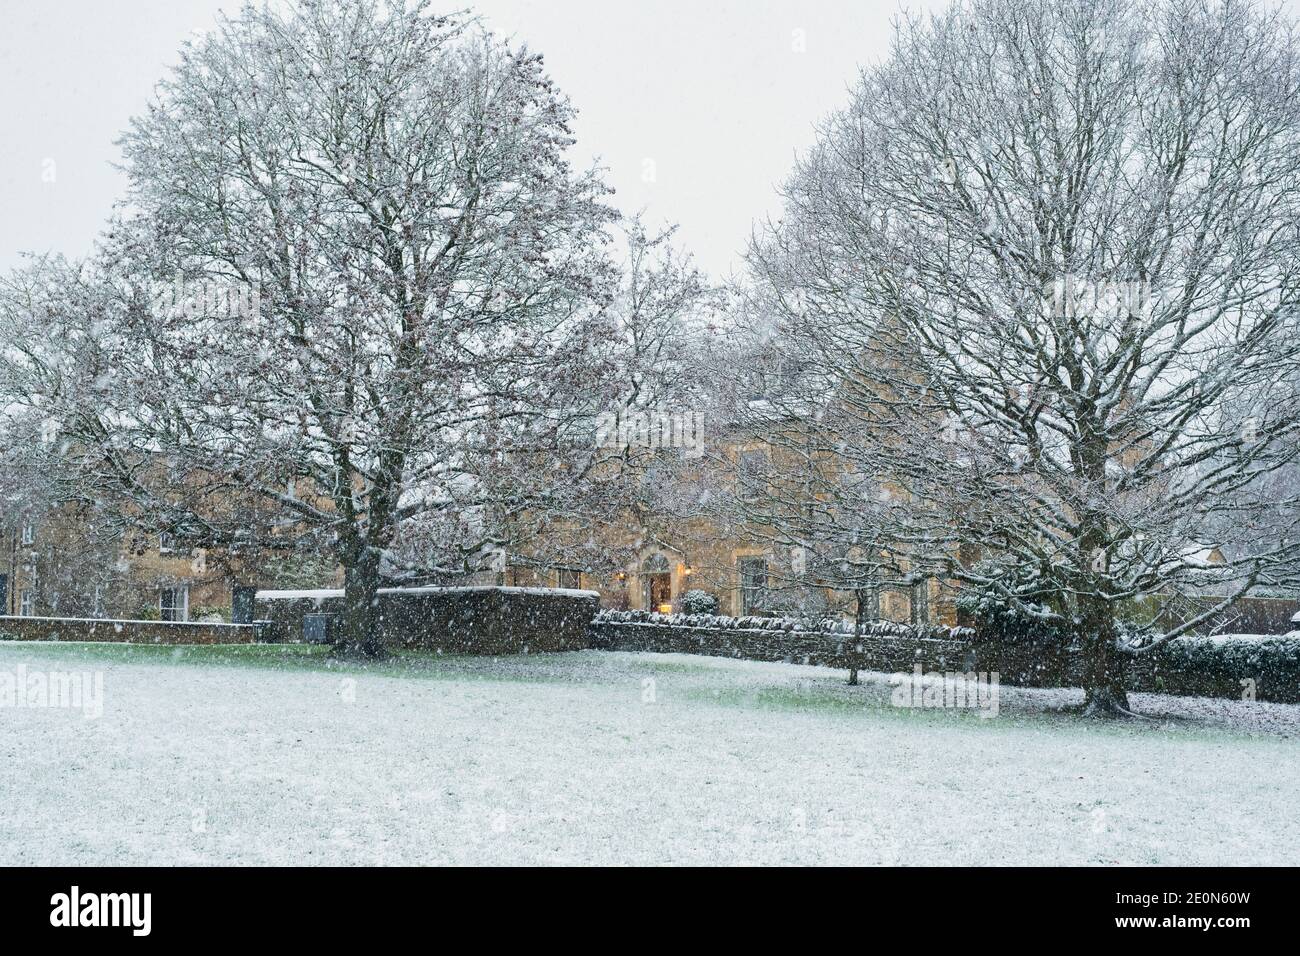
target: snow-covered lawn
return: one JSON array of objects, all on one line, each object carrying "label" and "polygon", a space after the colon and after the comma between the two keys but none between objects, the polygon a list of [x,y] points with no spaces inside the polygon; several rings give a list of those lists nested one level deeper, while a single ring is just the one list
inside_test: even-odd
[{"label": "snow-covered lawn", "polygon": [[999,715],[893,708],[885,675],[865,675],[863,686],[846,687],[842,671],[685,656],[591,652],[512,658],[409,658],[371,669],[326,667],[318,650],[296,647],[174,648],[0,643],[0,672],[101,671],[104,714],[93,720],[70,708],[0,708],[0,748],[6,778],[0,803],[0,864],[864,863],[1300,864],[1300,706],[1139,696],[1134,703],[1163,719],[1137,725],[1098,726],[1053,712],[1074,694],[1002,688]]}]

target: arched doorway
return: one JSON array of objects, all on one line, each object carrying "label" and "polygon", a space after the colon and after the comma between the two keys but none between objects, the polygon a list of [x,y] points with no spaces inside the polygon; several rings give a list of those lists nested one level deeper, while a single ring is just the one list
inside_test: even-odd
[{"label": "arched doorway", "polygon": [[642,575],[644,586],[645,605],[648,610],[670,613],[672,597],[671,588],[671,569],[667,558],[661,554],[653,554],[645,559],[642,566]]}]

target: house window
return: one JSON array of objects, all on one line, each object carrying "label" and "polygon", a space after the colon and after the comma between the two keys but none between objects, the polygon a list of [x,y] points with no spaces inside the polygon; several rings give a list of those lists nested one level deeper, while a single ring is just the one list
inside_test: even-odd
[{"label": "house window", "polygon": [[158,546],[159,552],[164,554],[169,553],[175,550],[175,536],[170,532],[160,532],[158,538]]},{"label": "house window", "polygon": [[557,568],[557,587],[564,589],[580,589],[580,570],[569,568]]},{"label": "house window", "polygon": [[188,620],[188,587],[181,586],[160,589],[160,616],[162,621],[177,622],[183,622]]},{"label": "house window", "polygon": [[911,592],[911,623],[915,625],[924,625],[930,623],[929,592],[929,578],[924,578],[912,585]]},{"label": "house window", "polygon": [[20,616],[27,617],[35,616],[35,597],[34,592],[30,589],[22,589],[20,592],[20,603],[19,612]]},{"label": "house window", "polygon": [[759,610],[767,587],[767,561],[761,557],[743,557],[738,561],[741,589],[741,613],[747,615]]},{"label": "house window", "polygon": [[873,572],[866,576],[861,585],[859,596],[862,605],[861,612],[864,620],[879,620],[881,616],[881,591],[878,575]]},{"label": "house window", "polygon": [[35,526],[31,523],[27,523],[22,526],[21,533],[21,543],[24,545],[30,545],[34,543],[35,537]]},{"label": "house window", "polygon": [[743,500],[751,501],[761,497],[766,489],[766,479],[769,468],[769,460],[767,452],[761,449],[743,450],[737,453],[737,470],[738,494]]},{"label": "house window", "polygon": [[102,618],[105,616],[104,609],[104,589],[102,585],[96,585],[94,588],[92,609],[91,616],[95,618]]}]

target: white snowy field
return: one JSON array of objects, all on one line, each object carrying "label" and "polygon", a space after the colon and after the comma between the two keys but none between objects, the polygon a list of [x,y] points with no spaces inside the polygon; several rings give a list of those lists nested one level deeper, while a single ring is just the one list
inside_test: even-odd
[{"label": "white snowy field", "polygon": [[885,675],[865,675],[862,687],[847,687],[842,671],[684,656],[593,652],[512,658],[407,658],[369,669],[327,666],[316,651],[297,647],[171,648],[0,643],[0,673],[101,672],[103,715],[70,708],[0,707],[0,744],[5,778],[0,804],[0,865],[53,864],[956,864],[1300,864],[1300,707],[1136,695],[1136,706],[1161,718],[1139,724],[1097,725],[1054,711],[1075,694],[1002,688],[999,714],[893,708]]}]

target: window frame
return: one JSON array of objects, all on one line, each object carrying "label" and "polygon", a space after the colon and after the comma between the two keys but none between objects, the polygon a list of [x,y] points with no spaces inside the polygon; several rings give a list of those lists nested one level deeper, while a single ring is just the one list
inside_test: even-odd
[{"label": "window frame", "polygon": [[879,573],[870,573],[863,579],[861,589],[867,596],[866,605],[863,611],[863,619],[873,621],[882,619],[883,601],[882,589]]},{"label": "window frame", "polygon": [[[748,616],[760,610],[761,599],[768,592],[767,584],[770,572],[770,563],[765,555],[742,555],[737,557],[737,571],[739,580],[740,602],[740,612],[742,616]],[[761,566],[761,583],[753,584],[747,583],[747,566]]]},{"label": "window frame", "polygon": [[[183,623],[188,622],[189,604],[189,585],[173,585],[169,586],[159,587],[159,606],[160,620],[164,622],[177,623]],[[170,593],[173,597],[170,611],[173,616],[167,617],[169,609],[164,602],[164,596]],[[174,616],[179,612],[180,617]]]},{"label": "window frame", "polygon": [[[767,491],[772,466],[771,449],[762,446],[737,449],[735,456],[735,473],[737,497],[742,501],[751,502],[762,499]],[[749,461],[758,464],[757,470],[750,470]]]},{"label": "window frame", "polygon": [[931,624],[930,615],[931,611],[930,602],[929,585],[931,578],[927,576],[912,583],[909,596],[909,616],[912,626],[925,626]]}]

